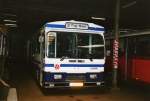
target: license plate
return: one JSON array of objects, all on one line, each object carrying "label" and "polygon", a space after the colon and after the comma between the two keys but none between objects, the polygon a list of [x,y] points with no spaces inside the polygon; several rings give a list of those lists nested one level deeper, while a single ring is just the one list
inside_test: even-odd
[{"label": "license plate", "polygon": [[73,83],[68,84],[72,87],[82,87],[83,85],[83,83],[81,82],[77,82]]}]

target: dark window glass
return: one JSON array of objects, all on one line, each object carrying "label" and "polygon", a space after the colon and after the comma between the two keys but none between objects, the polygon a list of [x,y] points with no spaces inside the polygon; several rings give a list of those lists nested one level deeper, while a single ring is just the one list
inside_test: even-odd
[{"label": "dark window glass", "polygon": [[60,58],[64,56],[64,57],[73,58],[81,58],[86,59],[90,58],[97,59],[104,58],[104,44],[103,37],[100,35],[96,34],[80,33],[64,32],[57,32],[57,42],[57,46],[56,51],[57,49],[56,57]]},{"label": "dark window glass", "polygon": [[141,57],[150,58],[150,35],[146,35],[148,36],[141,36],[136,39],[136,55]]}]

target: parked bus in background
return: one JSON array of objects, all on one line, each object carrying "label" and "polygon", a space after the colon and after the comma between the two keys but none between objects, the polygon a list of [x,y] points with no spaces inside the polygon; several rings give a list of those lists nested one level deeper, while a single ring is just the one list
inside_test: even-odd
[{"label": "parked bus in background", "polygon": [[[120,31],[119,40],[119,60],[118,75],[118,79],[120,83],[126,81],[134,83],[143,84],[150,84],[150,47],[150,30],[138,31],[128,31],[123,30],[125,31]],[[110,52],[111,55],[112,53],[113,45],[112,43],[114,38],[115,37],[111,34],[105,36],[106,40],[106,50]],[[110,72],[112,67],[112,58],[110,54],[107,59],[106,65],[107,67],[111,67],[109,70]]]}]

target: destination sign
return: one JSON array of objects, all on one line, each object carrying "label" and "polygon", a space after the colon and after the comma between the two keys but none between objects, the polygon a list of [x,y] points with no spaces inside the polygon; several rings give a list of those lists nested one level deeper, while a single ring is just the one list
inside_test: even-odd
[{"label": "destination sign", "polygon": [[83,30],[88,29],[88,24],[80,23],[75,23],[67,22],[66,24],[66,28],[71,29],[85,29]]}]

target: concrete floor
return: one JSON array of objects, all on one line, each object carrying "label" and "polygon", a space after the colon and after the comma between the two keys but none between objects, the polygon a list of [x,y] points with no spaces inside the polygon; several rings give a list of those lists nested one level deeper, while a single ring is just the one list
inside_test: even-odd
[{"label": "concrete floor", "polygon": [[114,91],[102,92],[101,89],[95,89],[97,88],[91,89],[47,89],[49,90],[45,93],[43,93],[39,86],[37,84],[31,76],[29,71],[25,69],[20,66],[16,66],[14,70],[13,71],[11,78],[13,87],[16,87],[17,91],[18,99],[20,101],[149,101],[150,99],[150,91],[144,90],[140,89],[142,88],[134,87],[123,87],[117,91]]}]

